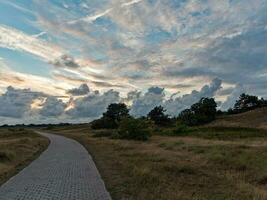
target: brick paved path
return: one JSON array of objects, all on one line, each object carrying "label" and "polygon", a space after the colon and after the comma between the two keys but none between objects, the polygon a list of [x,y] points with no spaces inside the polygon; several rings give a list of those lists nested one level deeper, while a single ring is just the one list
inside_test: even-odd
[{"label": "brick paved path", "polygon": [[44,133],[40,133],[49,138],[51,142],[47,150],[43,152],[39,158],[34,161],[17,175],[12,178],[0,188],[0,200],[107,200],[111,199],[108,193],[91,157],[84,148],[77,142],[73,140],[60,136]]}]

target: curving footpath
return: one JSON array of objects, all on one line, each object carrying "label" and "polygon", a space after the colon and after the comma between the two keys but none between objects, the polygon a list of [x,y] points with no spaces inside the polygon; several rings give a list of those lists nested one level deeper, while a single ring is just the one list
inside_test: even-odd
[{"label": "curving footpath", "polygon": [[91,157],[83,146],[71,139],[56,135],[38,132],[42,135],[50,139],[50,146],[43,152],[39,158],[34,161],[27,167],[0,187],[0,200],[110,200],[111,198],[105,187],[104,183],[101,178],[97,169]]}]

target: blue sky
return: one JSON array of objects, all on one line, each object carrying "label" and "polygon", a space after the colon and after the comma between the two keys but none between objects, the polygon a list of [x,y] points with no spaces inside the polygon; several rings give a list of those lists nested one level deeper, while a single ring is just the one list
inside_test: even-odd
[{"label": "blue sky", "polygon": [[[227,0],[223,1],[207,0],[59,0],[0,0],[0,95],[0,102],[12,104],[8,100],[10,94],[19,93],[22,99],[23,108],[18,108],[23,114],[15,119],[5,114],[8,110],[0,110],[0,114],[5,122],[19,121],[65,120],[81,119],[95,117],[103,110],[107,103],[114,101],[124,101],[134,108],[133,112],[142,115],[142,103],[150,102],[149,108],[158,104],[163,104],[177,112],[199,98],[195,91],[202,95],[215,97],[222,109],[226,109],[233,105],[234,100],[242,91],[267,98],[266,88],[267,80],[267,0]],[[83,84],[87,84],[91,92],[76,96],[68,92],[74,89],[84,89]],[[38,92],[40,94],[23,103],[24,89],[30,89],[30,93]],[[61,108],[63,112],[57,112],[52,116],[45,115],[43,110],[55,106]],[[161,94],[152,93],[150,89],[155,87],[164,88]],[[101,109],[95,113],[87,106],[94,106]],[[86,109],[84,113],[79,113],[78,109]],[[6,89],[11,85],[14,90]],[[205,86],[210,88],[206,93]]]}]

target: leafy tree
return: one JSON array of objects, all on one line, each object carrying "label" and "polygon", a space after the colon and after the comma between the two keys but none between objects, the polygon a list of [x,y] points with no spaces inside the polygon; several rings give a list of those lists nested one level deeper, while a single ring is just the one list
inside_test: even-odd
[{"label": "leafy tree", "polygon": [[237,113],[245,112],[253,109],[262,107],[267,106],[267,101],[262,98],[260,99],[256,96],[254,96],[243,93],[244,94],[241,94],[239,98],[236,102],[233,109],[229,109],[228,113],[232,114]]},{"label": "leafy tree", "polygon": [[150,120],[155,121],[153,122],[157,125],[166,125],[170,123],[170,119],[168,115],[165,114],[166,110],[161,106],[157,106],[149,112],[147,116]]},{"label": "leafy tree", "polygon": [[104,114],[103,112],[103,117],[106,117],[114,121],[119,122],[121,119],[129,116],[129,110],[125,104],[123,103],[114,103],[109,105],[106,112]]},{"label": "leafy tree", "polygon": [[122,103],[113,103],[108,106],[107,110],[100,119],[95,120],[92,122],[91,123],[91,128],[96,129],[113,129],[118,128],[118,125],[122,118],[129,117],[129,111],[126,105]]},{"label": "leafy tree", "polygon": [[190,126],[193,125],[197,125],[198,123],[195,113],[190,109],[186,109],[182,111],[179,115],[179,117],[183,123]]},{"label": "leafy tree", "polygon": [[216,109],[217,105],[214,99],[215,98],[202,98],[200,101],[192,105],[190,109],[187,109],[181,112],[179,116],[179,117],[182,121],[184,123],[187,125],[199,125],[204,124],[210,122],[214,120],[216,116]]}]

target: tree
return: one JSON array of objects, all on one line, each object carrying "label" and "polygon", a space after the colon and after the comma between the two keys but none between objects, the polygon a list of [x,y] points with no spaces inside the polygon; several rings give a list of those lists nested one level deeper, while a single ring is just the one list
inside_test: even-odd
[{"label": "tree", "polygon": [[239,98],[236,102],[233,109],[229,110],[229,113],[239,113],[248,111],[253,109],[262,107],[267,106],[267,101],[262,98],[260,99],[256,96],[254,96],[243,93],[244,94],[241,94]]},{"label": "tree", "polygon": [[157,125],[165,125],[169,124],[170,120],[169,116],[165,114],[166,110],[161,106],[157,106],[149,112],[147,116],[150,120],[155,121],[153,122]]},{"label": "tree", "polygon": [[129,116],[129,110],[125,104],[123,103],[114,103],[109,105],[106,112],[104,114],[103,112],[103,117],[109,118],[110,119],[116,122],[119,122],[121,119]]},{"label": "tree", "polygon": [[108,106],[107,111],[103,113],[103,116],[99,119],[95,120],[90,123],[91,124],[91,128],[96,129],[113,129],[118,128],[119,124],[119,123],[123,118],[127,118],[131,116],[129,114],[129,110],[127,107],[124,103],[113,103]]},{"label": "tree", "polygon": [[216,117],[216,109],[217,105],[214,99],[215,98],[200,98],[202,99],[198,102],[192,105],[190,109],[187,109],[181,112],[179,116],[180,119],[187,125],[199,125],[207,123],[213,121]]},{"label": "tree", "polygon": [[196,125],[197,123],[197,121],[195,113],[190,109],[186,109],[184,110],[180,113],[178,118],[185,124],[190,126],[192,125]]}]

